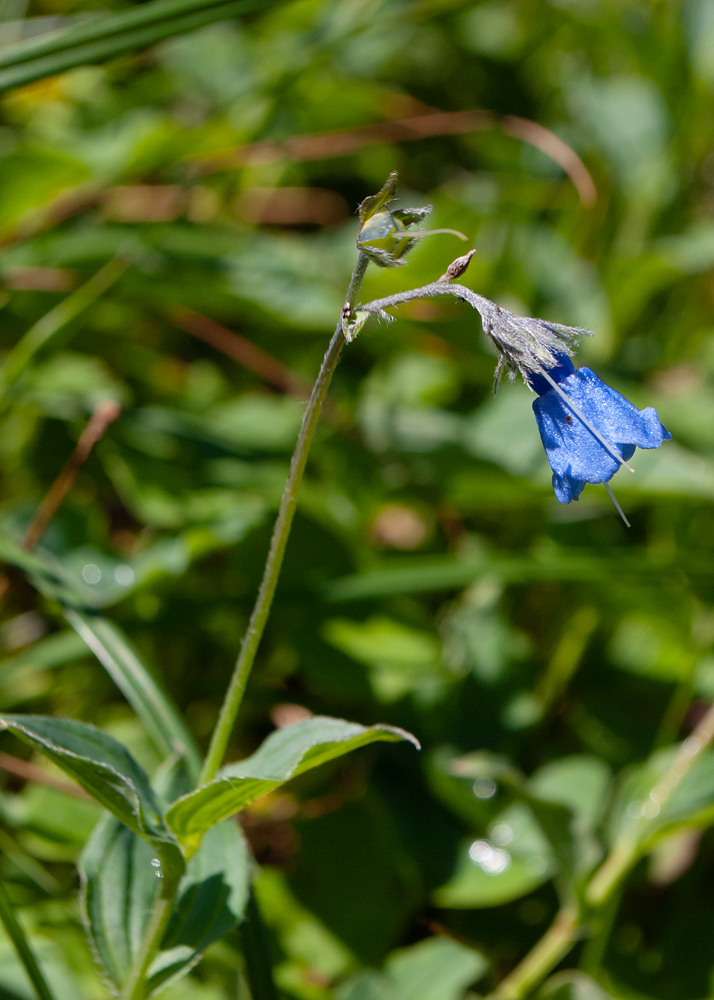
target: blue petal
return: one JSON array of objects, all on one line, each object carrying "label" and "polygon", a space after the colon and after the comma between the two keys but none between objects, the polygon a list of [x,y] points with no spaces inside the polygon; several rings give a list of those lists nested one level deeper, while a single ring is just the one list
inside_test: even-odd
[{"label": "blue petal", "polygon": [[[561,352],[556,352],[555,357],[558,363],[547,370],[550,377],[557,383],[561,382],[575,371],[572,361],[567,355]],[[552,386],[548,380],[538,373],[533,372],[529,374],[528,382],[531,388],[541,396],[552,390]]]},{"label": "blue petal", "polygon": [[566,504],[573,500],[577,501],[585,485],[584,481],[571,478],[568,476],[560,476],[554,472],[552,479],[552,484],[556,498],[562,503]]},{"label": "blue petal", "polygon": [[[554,488],[557,498],[566,503],[577,498],[585,482],[598,483],[609,481],[619,467],[619,463],[568,406],[553,388],[533,402],[533,407],[541,436],[554,476]],[[563,391],[617,453],[628,461],[636,447],[655,448],[671,436],[660,422],[655,410],[651,407],[640,411],[616,391],[604,383],[588,368],[581,368],[559,382]]]}]

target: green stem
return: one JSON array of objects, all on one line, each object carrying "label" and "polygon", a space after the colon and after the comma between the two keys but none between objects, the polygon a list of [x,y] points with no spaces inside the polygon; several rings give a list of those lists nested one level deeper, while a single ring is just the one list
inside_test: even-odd
[{"label": "green stem", "polygon": [[129,265],[129,261],[118,256],[110,260],[86,282],[67,297],[33,325],[9,352],[0,368],[0,406],[5,403],[7,392],[18,379],[38,352],[45,346],[71,321],[101,296],[126,270]]},{"label": "green stem", "polygon": [[11,902],[6,893],[4,885],[0,881],[0,919],[29,978],[34,988],[39,1000],[55,1000],[38,965],[37,960],[17,919]]},{"label": "green stem", "polygon": [[550,928],[529,953],[499,986],[489,1000],[519,1000],[530,992],[558,963],[570,950],[579,936],[579,923],[577,909],[568,907],[560,910]]},{"label": "green stem", "polygon": [[639,855],[637,840],[632,837],[615,844],[601,866],[594,875],[588,887],[586,896],[588,904],[596,908],[601,908],[605,904],[635,863]]},{"label": "green stem", "polygon": [[[213,734],[201,777],[201,783],[206,783],[214,777],[223,760],[251,670],[271,608],[297,503],[297,497],[302,480],[310,448],[323,404],[342,350],[346,341],[341,318],[331,339],[306,408],[276,520],[261,584],[236,665]],[[360,253],[348,290],[343,315],[349,316],[352,309],[368,264],[368,257]]]},{"label": "green stem", "polygon": [[173,905],[181,874],[168,853],[158,850],[164,876],[161,893],[155,903],[139,950],[135,958],[128,978],[121,992],[121,1000],[144,1000],[146,989],[146,975],[153,960],[160,949],[166,929],[173,910]]},{"label": "green stem", "polygon": [[614,922],[618,912],[621,892],[612,892],[606,901],[593,915],[588,939],[584,946],[580,964],[581,970],[595,979],[599,976]]}]

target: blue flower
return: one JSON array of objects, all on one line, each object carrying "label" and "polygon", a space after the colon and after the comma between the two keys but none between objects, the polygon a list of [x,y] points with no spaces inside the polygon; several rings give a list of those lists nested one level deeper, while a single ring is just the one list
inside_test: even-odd
[{"label": "blue flower", "polygon": [[557,365],[546,372],[557,385],[557,390],[542,374],[530,373],[528,381],[539,397],[532,403],[542,440],[553,474],[553,486],[556,497],[562,504],[577,500],[586,483],[607,483],[622,464],[629,460],[637,447],[650,449],[658,447],[672,436],[661,423],[654,408],[650,407],[640,411],[615,390],[605,384],[587,366],[576,370],[566,354],[557,353]]}]

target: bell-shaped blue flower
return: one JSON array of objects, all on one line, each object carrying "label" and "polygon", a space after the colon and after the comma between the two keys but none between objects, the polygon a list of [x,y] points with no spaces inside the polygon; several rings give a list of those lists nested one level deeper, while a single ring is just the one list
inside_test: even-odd
[{"label": "bell-shaped blue flower", "polygon": [[615,390],[605,384],[587,366],[576,370],[566,354],[557,354],[558,363],[546,372],[557,385],[557,390],[542,374],[534,373],[529,376],[530,385],[540,396],[532,404],[542,440],[553,474],[553,486],[556,497],[562,504],[577,500],[586,483],[607,483],[622,464],[629,460],[637,447],[649,449],[656,448],[671,437],[652,406],[640,411]]}]

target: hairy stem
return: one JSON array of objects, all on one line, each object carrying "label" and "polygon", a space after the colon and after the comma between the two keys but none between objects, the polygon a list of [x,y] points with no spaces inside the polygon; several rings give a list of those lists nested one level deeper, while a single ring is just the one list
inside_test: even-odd
[{"label": "hairy stem", "polygon": [[[201,777],[201,784],[209,781],[214,777],[223,760],[251,670],[271,608],[297,503],[297,497],[304,473],[310,448],[324,401],[345,341],[342,318],[340,318],[325,355],[306,408],[283,494],[258,595],[211,741]],[[349,286],[343,314],[349,315],[361,285],[368,262],[366,255],[360,254]]]},{"label": "hairy stem", "polygon": [[23,930],[18,922],[11,902],[6,893],[4,885],[0,881],[0,920],[15,949],[16,953],[26,972],[33,986],[39,1000],[54,1000],[53,995],[39,967],[37,961]]},{"label": "hairy stem", "polygon": [[360,305],[360,309],[377,314],[381,311],[417,299],[439,297],[445,295],[450,295],[465,301],[481,313],[494,308],[494,304],[484,297],[465,286],[443,280],[439,280],[414,289],[408,290],[398,293]]}]

